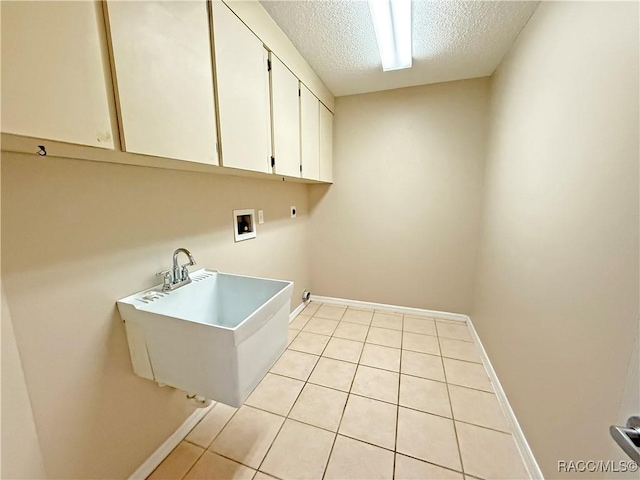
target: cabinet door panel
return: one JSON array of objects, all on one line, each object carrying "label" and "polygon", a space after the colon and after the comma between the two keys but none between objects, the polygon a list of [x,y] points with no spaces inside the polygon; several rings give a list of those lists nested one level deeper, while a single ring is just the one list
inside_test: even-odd
[{"label": "cabinet door panel", "polygon": [[295,177],[300,177],[300,118],[299,109],[298,78],[272,53],[271,58],[271,96],[273,143],[273,151],[275,159],[275,173]]},{"label": "cabinet door panel", "polygon": [[218,165],[213,76],[209,19],[206,2],[175,1],[108,1],[108,18],[124,141],[125,151]]},{"label": "cabinet door panel", "polygon": [[300,84],[301,92],[300,100],[301,124],[301,147],[302,169],[302,177],[308,179],[319,180],[319,143],[320,139],[319,130],[319,100],[302,84]]},{"label": "cabinet door panel", "polygon": [[216,73],[222,153],[222,162],[223,166],[262,172],[270,172],[270,142],[269,81],[267,66],[267,53],[261,41],[244,25],[226,5],[219,1],[213,1],[213,21]]},{"label": "cabinet door panel", "polygon": [[101,46],[105,35],[100,6],[93,2],[47,2],[14,1],[2,3],[2,92],[2,132],[107,148],[114,147],[111,112],[112,93],[109,78],[108,56]]},{"label": "cabinet door panel", "polygon": [[324,105],[320,105],[320,168],[319,177],[321,181],[332,182],[332,154],[333,132],[333,115]]}]

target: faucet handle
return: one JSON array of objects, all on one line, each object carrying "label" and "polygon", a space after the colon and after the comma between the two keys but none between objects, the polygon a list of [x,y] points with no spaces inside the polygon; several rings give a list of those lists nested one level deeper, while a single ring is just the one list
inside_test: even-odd
[{"label": "faucet handle", "polygon": [[190,262],[180,265],[180,280],[183,281],[188,279],[189,278],[189,274],[188,267],[195,265],[196,265],[195,259],[193,257],[190,253],[188,253],[189,261]]},{"label": "faucet handle", "polygon": [[157,275],[155,276],[162,276],[163,278],[163,290],[168,288],[171,286],[172,280],[172,269],[168,269],[163,271],[155,274]]},{"label": "faucet handle", "polygon": [[185,264],[180,267],[180,276],[181,276],[180,280],[183,281],[189,278],[189,272],[187,266],[188,268],[189,264]]}]

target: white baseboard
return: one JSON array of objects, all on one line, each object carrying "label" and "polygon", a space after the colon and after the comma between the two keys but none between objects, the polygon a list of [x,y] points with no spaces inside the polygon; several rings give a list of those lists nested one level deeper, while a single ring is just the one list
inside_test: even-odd
[{"label": "white baseboard", "polygon": [[145,480],[162,462],[171,452],[189,433],[193,428],[210,410],[216,404],[213,401],[208,407],[196,409],[174,433],[129,477],[129,480]]},{"label": "white baseboard", "polygon": [[469,329],[474,340],[480,351],[481,358],[495,391],[496,396],[512,433],[522,458],[529,473],[530,478],[534,480],[544,480],[543,475],[513,411],[496,373],[492,365],[481,341],[470,317],[466,318]]},{"label": "white baseboard", "polygon": [[380,310],[389,311],[410,315],[436,317],[449,320],[466,322],[468,317],[465,315],[453,313],[430,310],[418,308],[400,306],[369,302],[313,295],[311,295],[311,301],[330,304],[339,304],[357,308]]},{"label": "white baseboard", "polygon": [[289,320],[290,324],[295,318],[306,306],[309,302],[303,302],[295,308],[293,312],[291,312]]},{"label": "white baseboard", "polygon": [[[470,317],[466,315],[415,308],[336,298],[312,295],[311,300],[320,303],[339,304],[353,307],[389,311],[412,315],[434,317],[463,322],[467,323],[472,336],[478,347],[484,365],[494,387],[496,396],[506,418],[518,448],[531,478],[535,480],[544,480],[543,475],[528,444],[496,374]],[[209,407],[195,410],[176,431],[128,478],[132,480],[145,480],[169,454],[188,434],[192,429],[209,411],[216,403],[212,403]],[[308,302],[302,302],[290,315],[290,322],[304,309]]]}]

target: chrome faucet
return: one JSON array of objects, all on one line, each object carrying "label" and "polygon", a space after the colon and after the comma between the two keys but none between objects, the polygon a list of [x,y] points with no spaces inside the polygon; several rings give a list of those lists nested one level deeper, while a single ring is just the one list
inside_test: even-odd
[{"label": "chrome faucet", "polygon": [[[191,282],[187,266],[188,267],[196,264],[194,257],[186,248],[178,248],[173,254],[173,267],[156,274],[163,277],[163,291],[170,291],[178,288]],[[182,252],[188,257],[189,262],[182,265],[178,265],[178,255]]]}]

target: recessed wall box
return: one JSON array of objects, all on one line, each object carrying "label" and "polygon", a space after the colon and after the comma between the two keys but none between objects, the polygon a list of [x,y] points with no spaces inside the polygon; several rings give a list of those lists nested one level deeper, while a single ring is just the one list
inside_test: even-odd
[{"label": "recessed wall box", "polygon": [[234,210],[233,215],[234,225],[233,223],[235,241],[237,242],[250,239],[256,237],[255,209],[245,209],[243,210]]}]

